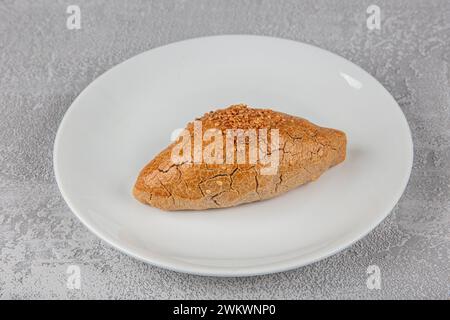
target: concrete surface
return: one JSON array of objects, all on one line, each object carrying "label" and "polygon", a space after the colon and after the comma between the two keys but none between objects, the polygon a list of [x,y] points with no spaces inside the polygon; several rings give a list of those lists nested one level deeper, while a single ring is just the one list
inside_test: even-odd
[{"label": "concrete surface", "polygon": [[[195,0],[187,1],[80,1],[19,1],[3,0],[0,4],[0,298],[9,298],[261,298],[369,298],[380,299],[431,298],[448,299],[450,295],[450,181],[450,2],[413,0],[383,1],[280,1],[276,0],[228,1]],[[339,54],[359,65],[378,79],[398,101],[410,124],[415,146],[415,159],[411,179],[404,195],[389,217],[365,238],[343,252],[320,262],[290,272],[247,278],[217,278],[194,276],[167,271],[141,263],[107,246],[88,231],[69,210],[60,195],[53,176],[52,150],[55,133],[64,113],[81,90],[102,73],[118,63],[148,49],[183,39],[226,33],[259,34],[293,39],[312,44]],[[366,26],[366,8],[373,3],[381,8],[381,29],[370,31]],[[68,30],[66,26],[68,4],[78,4],[81,9],[81,30]],[[380,267],[382,284],[380,290],[368,290],[366,268],[373,264]],[[79,265],[81,273],[81,288],[71,290],[66,287],[68,265]]]}]

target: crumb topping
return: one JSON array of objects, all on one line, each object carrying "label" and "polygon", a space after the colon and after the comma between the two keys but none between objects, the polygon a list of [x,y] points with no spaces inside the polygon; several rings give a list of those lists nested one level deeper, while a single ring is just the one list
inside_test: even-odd
[{"label": "crumb topping", "polygon": [[223,130],[228,129],[250,129],[269,128],[278,127],[283,122],[287,120],[285,115],[281,113],[273,111],[269,109],[260,109],[250,108],[245,104],[237,104],[226,108],[206,113],[200,118],[196,119],[202,121],[205,127],[212,127]]}]

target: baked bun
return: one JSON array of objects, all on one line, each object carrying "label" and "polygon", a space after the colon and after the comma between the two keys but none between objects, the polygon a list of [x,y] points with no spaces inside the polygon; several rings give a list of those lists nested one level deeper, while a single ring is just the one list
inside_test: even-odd
[{"label": "baked bun", "polygon": [[188,124],[178,139],[161,152],[143,168],[138,177],[133,190],[134,197],[143,203],[165,210],[195,210],[230,207],[245,203],[271,198],[306,183],[317,179],[327,169],[345,160],[346,154],[346,136],[344,132],[334,129],[320,127],[304,119],[267,109],[256,109],[240,104],[208,113]]}]

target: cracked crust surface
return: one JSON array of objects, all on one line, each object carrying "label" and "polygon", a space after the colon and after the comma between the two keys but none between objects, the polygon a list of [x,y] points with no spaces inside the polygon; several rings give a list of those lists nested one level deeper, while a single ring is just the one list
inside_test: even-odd
[{"label": "cracked crust surface", "polygon": [[[132,193],[139,201],[164,210],[194,210],[228,207],[250,202],[268,199],[306,183],[317,179],[327,169],[345,160],[346,152],[346,135],[341,131],[317,126],[304,119],[267,109],[256,109],[240,104],[212,112],[206,113],[203,117],[196,119],[202,122],[203,129],[218,128],[224,133],[226,129],[256,129],[263,128],[279,130],[279,165],[275,175],[261,175],[260,170],[264,165],[259,162],[255,164],[194,164],[190,163],[174,164],[171,159],[171,153],[176,141],[161,152],[143,168],[138,177]],[[191,121],[186,128],[192,135],[195,127]]]}]

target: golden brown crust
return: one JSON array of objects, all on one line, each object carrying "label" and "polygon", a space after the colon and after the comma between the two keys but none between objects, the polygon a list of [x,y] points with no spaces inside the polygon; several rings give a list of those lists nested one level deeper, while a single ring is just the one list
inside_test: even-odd
[{"label": "golden brown crust", "polygon": [[[203,129],[216,128],[223,131],[227,129],[256,129],[263,128],[279,130],[280,141],[278,171],[273,175],[263,175],[260,170],[263,165],[259,163],[251,164],[224,164],[190,163],[174,164],[171,159],[171,153],[175,143],[171,144],[144,167],[138,177],[133,190],[134,196],[141,202],[166,210],[184,210],[228,207],[250,202],[271,198],[310,181],[316,180],[327,169],[345,160],[346,152],[346,135],[341,131],[317,126],[304,119],[266,109],[255,109],[242,105],[234,105],[227,108],[208,113],[199,119],[202,123]],[[194,130],[193,123],[188,123],[187,128],[191,134]]]}]

